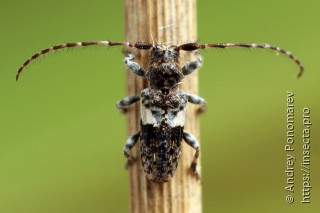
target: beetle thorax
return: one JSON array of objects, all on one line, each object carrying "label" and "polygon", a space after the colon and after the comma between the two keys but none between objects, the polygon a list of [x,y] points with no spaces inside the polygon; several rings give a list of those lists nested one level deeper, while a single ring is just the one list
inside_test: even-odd
[{"label": "beetle thorax", "polygon": [[150,55],[150,60],[146,76],[148,80],[151,89],[157,89],[162,91],[166,93],[170,90],[176,89],[183,76],[181,70],[180,65],[178,59],[179,53],[174,46],[157,46],[152,49]]}]

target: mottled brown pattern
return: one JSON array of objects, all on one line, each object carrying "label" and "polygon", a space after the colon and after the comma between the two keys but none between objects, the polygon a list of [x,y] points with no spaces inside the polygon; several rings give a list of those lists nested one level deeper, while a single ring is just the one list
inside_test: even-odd
[{"label": "mottled brown pattern", "polygon": [[151,116],[155,118],[156,122],[152,124],[146,124],[141,120],[140,147],[140,154],[147,180],[158,182],[166,182],[171,178],[176,170],[181,152],[181,145],[183,134],[184,124],[177,126],[172,126],[178,112],[185,109],[187,102],[187,96],[182,90],[169,90],[168,94],[163,94],[161,90],[145,88],[141,93],[141,103],[145,108],[151,112]]},{"label": "mottled brown pattern", "polygon": [[169,180],[173,175],[177,167],[181,152],[181,146],[183,130],[183,127],[179,127],[171,128],[164,123],[159,127],[153,127],[153,125],[141,125],[140,144],[140,151],[142,163],[146,174],[146,178],[151,181],[160,182],[165,182]]}]

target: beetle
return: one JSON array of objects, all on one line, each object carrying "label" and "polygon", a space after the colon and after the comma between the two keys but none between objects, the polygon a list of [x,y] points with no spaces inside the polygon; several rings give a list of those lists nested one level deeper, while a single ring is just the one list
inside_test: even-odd
[{"label": "beetle", "polygon": [[[124,112],[132,104],[140,100],[140,131],[134,134],[127,139],[123,152],[127,160],[126,167],[131,166],[135,158],[131,156],[130,152],[140,137],[140,153],[142,163],[147,180],[157,182],[165,182],[170,180],[174,174],[178,164],[181,152],[181,144],[183,140],[196,151],[191,163],[190,170],[197,179],[201,178],[196,168],[200,150],[199,144],[194,136],[184,130],[187,102],[199,105],[199,111],[202,112],[206,109],[206,101],[202,98],[196,95],[186,93],[179,89],[179,85],[184,77],[192,73],[202,66],[203,59],[198,53],[198,49],[239,47],[248,48],[256,48],[269,49],[285,55],[295,62],[299,66],[300,70],[297,76],[299,78],[302,74],[304,69],[302,63],[290,52],[273,45],[266,44],[230,43],[201,44],[197,43],[187,43],[179,45],[171,45],[143,42],[132,43],[128,42],[98,41],[84,42],[69,43],[57,45],[45,49],[35,54],[25,61],[16,74],[16,80],[18,80],[21,73],[28,64],[40,56],[50,52],[60,50],[66,48],[92,46],[90,45],[120,46],[150,51],[148,68],[145,71],[138,63],[134,61],[134,57],[131,53],[125,57],[124,61],[128,69],[135,74],[146,78],[148,82],[148,87],[142,90],[140,95],[130,96],[124,98],[117,103],[117,108]],[[180,51],[194,52],[197,56],[197,60],[188,62],[181,66],[179,62]]]}]

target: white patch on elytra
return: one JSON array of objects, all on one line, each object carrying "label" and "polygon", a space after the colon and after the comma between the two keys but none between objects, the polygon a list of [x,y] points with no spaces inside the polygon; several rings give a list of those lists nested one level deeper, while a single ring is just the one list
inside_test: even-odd
[{"label": "white patch on elytra", "polygon": [[[157,108],[146,108],[142,103],[140,109],[140,111],[142,123],[144,125],[148,124],[152,124],[155,127],[159,127],[161,123],[162,119],[162,115],[164,114],[164,110]],[[156,113],[157,114],[153,114],[152,111],[155,111]]]},{"label": "white patch on elytra", "polygon": [[184,109],[180,111],[178,111],[178,113],[173,118],[169,119],[169,126],[173,127],[177,127],[178,126],[183,127],[185,123],[186,107],[184,107]]},{"label": "white patch on elytra", "polygon": [[[141,120],[143,125],[151,124],[154,127],[160,127],[162,120],[165,119],[170,127],[176,127],[180,126],[183,127],[185,123],[186,107],[183,108],[183,110],[179,110],[177,114],[174,117],[173,111],[169,111],[168,113],[164,115],[165,111],[159,108],[146,108],[142,103],[141,105],[140,112],[141,116]],[[152,112],[156,112],[157,113],[152,113]]]},{"label": "white patch on elytra", "polygon": [[146,108],[144,105],[141,105],[141,109],[140,111],[142,123],[144,125],[149,124],[153,124],[157,123],[156,119],[152,114],[151,110]]}]

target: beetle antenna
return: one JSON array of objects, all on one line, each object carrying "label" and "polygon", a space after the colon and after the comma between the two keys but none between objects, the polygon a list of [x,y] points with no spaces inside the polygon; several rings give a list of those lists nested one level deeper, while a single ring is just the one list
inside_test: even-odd
[{"label": "beetle antenna", "polygon": [[122,46],[133,47],[133,45],[131,43],[127,42],[123,42],[103,41],[89,41],[87,42],[83,42],[69,43],[56,45],[45,49],[33,55],[23,63],[23,64],[19,69],[16,75],[16,81],[18,80],[21,73],[28,64],[42,55],[46,54],[50,52],[60,50],[65,48],[82,47],[94,45],[114,46]]},{"label": "beetle antenna", "polygon": [[226,48],[235,47],[254,48],[269,49],[285,55],[295,62],[298,66],[299,66],[300,70],[297,76],[297,78],[301,77],[304,71],[304,69],[303,65],[300,60],[296,57],[289,51],[288,51],[276,46],[267,44],[260,44],[250,43],[252,44],[246,43],[224,43],[206,44],[190,43],[186,43],[188,44],[183,44],[177,47],[178,50],[193,51],[198,49],[217,48]]}]

